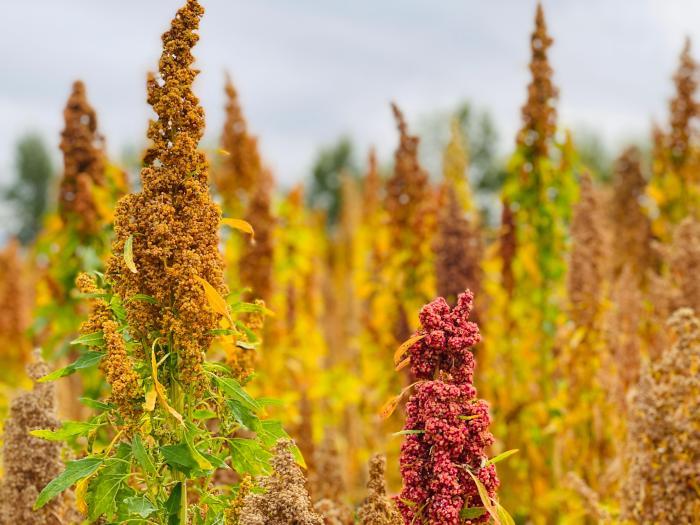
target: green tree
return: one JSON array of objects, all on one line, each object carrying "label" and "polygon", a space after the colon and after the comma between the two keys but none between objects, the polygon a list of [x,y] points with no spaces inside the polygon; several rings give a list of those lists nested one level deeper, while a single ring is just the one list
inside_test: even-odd
[{"label": "green tree", "polygon": [[47,207],[49,188],[54,171],[48,150],[42,138],[38,135],[33,133],[25,136],[18,141],[16,149],[16,178],[10,187],[5,190],[4,195],[7,202],[12,206],[17,222],[17,235],[21,242],[26,245],[35,238],[42,226],[42,220]]},{"label": "green tree", "polygon": [[329,227],[335,226],[338,220],[341,207],[341,175],[346,174],[354,177],[358,177],[358,169],[351,140],[347,137],[341,137],[336,143],[321,149],[313,166],[311,183],[308,195],[308,203],[312,208],[324,211],[327,217],[327,223]]}]

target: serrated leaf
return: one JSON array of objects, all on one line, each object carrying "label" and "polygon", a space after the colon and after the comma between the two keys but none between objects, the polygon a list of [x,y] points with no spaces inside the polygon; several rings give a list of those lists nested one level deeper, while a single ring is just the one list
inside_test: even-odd
[{"label": "serrated leaf", "polygon": [[222,224],[250,235],[252,240],[254,240],[254,230],[251,224],[246,221],[241,219],[227,218],[222,218],[221,222]]},{"label": "serrated leaf", "polygon": [[228,440],[231,450],[231,462],[234,469],[240,474],[248,474],[254,477],[269,473],[269,464],[272,454],[267,451],[256,441],[249,439],[237,438],[233,438]]},{"label": "serrated leaf", "polygon": [[[290,438],[289,434],[284,429],[281,421],[272,419],[261,420],[257,435],[266,447],[271,448],[280,440],[289,440]],[[290,449],[297,463],[303,468],[308,468],[300,450],[292,440],[292,442]]]},{"label": "serrated leaf", "polygon": [[124,501],[127,511],[132,515],[137,515],[142,518],[146,518],[152,514],[157,510],[156,508],[146,496],[132,496],[125,499]]},{"label": "serrated leaf", "polygon": [[507,451],[506,451],[488,460],[484,465],[484,467],[497,463],[509,457],[518,452],[518,449],[512,449]]},{"label": "serrated leaf", "polygon": [[133,249],[133,234],[126,239],[124,246],[124,251],[123,255],[125,263],[128,269],[133,273],[139,273],[134,260]]},{"label": "serrated leaf", "polygon": [[174,445],[166,445],[159,447],[167,464],[172,468],[183,472],[188,475],[189,475],[191,471],[199,468],[198,463],[192,454],[189,446],[185,443],[179,443]]},{"label": "serrated leaf", "polygon": [[188,430],[185,434],[185,439],[186,443],[190,450],[191,455],[195,460],[198,466],[202,470],[209,470],[213,469],[211,462],[204,457],[196,447],[194,443],[193,429],[188,427]]},{"label": "serrated leaf", "polygon": [[74,362],[60,369],[54,371],[39,379],[40,384],[41,383],[53,381],[63,377],[69,376],[79,370],[91,367],[99,363],[105,355],[103,352],[92,351],[88,351],[79,356]]},{"label": "serrated leaf", "polygon": [[[103,515],[112,516],[116,510],[116,496],[119,490],[125,482],[129,474],[129,463],[124,461],[124,458],[119,457],[107,459],[103,467],[90,483],[89,514],[90,520],[95,520]],[[124,455],[123,451],[120,455]]]},{"label": "serrated leaf", "polygon": [[135,434],[132,440],[132,448],[133,454],[139,464],[145,472],[156,476],[156,469],[147,451],[139,434]]},{"label": "serrated leaf", "polygon": [[87,457],[82,459],[68,462],[65,469],[62,473],[47,484],[38,496],[33,508],[36,510],[41,508],[59,494],[80,480],[89,476],[97,470],[104,461],[103,458]]},{"label": "serrated leaf", "polygon": [[64,421],[60,429],[54,430],[36,430],[30,431],[30,435],[49,441],[64,441],[72,437],[84,436],[101,425],[99,424],[75,421]]},{"label": "serrated leaf", "polygon": [[216,412],[208,409],[195,409],[192,413],[193,418],[203,420],[216,418],[217,416]]},{"label": "serrated leaf", "polygon": [[98,346],[104,346],[104,336],[103,332],[99,331],[100,332],[89,333],[91,334],[85,334],[70,342],[70,345]]}]

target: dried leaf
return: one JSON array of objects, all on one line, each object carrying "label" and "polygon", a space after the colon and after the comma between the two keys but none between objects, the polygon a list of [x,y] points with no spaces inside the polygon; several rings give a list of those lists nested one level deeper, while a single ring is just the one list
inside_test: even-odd
[{"label": "dried leaf", "polygon": [[394,365],[398,364],[401,360],[403,356],[409,349],[414,344],[424,338],[425,334],[420,335],[416,335],[411,337],[400,345],[396,351],[394,355]]},{"label": "dried leaf", "polygon": [[133,235],[131,235],[125,240],[124,251],[124,260],[128,269],[134,273],[139,273],[135,263],[133,253]]}]

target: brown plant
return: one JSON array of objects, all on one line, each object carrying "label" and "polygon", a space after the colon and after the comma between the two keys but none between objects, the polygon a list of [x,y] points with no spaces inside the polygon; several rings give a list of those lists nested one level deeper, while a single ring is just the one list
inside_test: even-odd
[{"label": "brown plant", "polygon": [[257,139],[248,133],[246,120],[243,115],[237,92],[229,75],[227,73],[225,88],[227,99],[225,111],[226,117],[221,138],[221,145],[224,151],[221,165],[213,174],[213,181],[223,200],[224,208],[228,213],[238,214],[247,207],[249,199],[254,198],[256,188],[269,182],[268,176],[262,166],[257,144]]},{"label": "brown plant", "polygon": [[625,266],[629,266],[635,274],[642,277],[651,266],[653,258],[651,246],[651,223],[640,202],[645,193],[646,183],[641,169],[640,152],[636,147],[630,147],[624,151],[615,164],[612,199],[611,197],[610,222],[614,241],[612,245],[612,270],[614,276],[618,276]]},{"label": "brown plant", "polygon": [[675,95],[670,102],[670,132],[667,145],[671,162],[676,169],[682,168],[690,158],[692,142],[694,137],[693,120],[698,114],[698,106],[695,96],[698,84],[698,67],[690,52],[691,48],[691,39],[686,38],[685,44],[680,56],[680,62],[674,77],[674,82],[676,89]]},{"label": "brown plant", "polygon": [[243,285],[251,289],[250,297],[246,299],[259,298],[266,302],[270,302],[272,290],[272,275],[275,220],[271,208],[272,204],[273,178],[269,171],[265,170],[264,174],[254,190],[249,205],[246,220],[253,226],[255,233],[255,239],[244,246],[239,265],[240,278]]},{"label": "brown plant", "polygon": [[392,499],[387,496],[385,476],[386,464],[386,458],[378,453],[371,458],[369,466],[369,480],[367,485],[368,493],[367,497],[358,511],[358,521],[359,525],[402,525],[403,521],[402,517]]},{"label": "brown plant", "polygon": [[54,499],[42,508],[36,511],[31,510],[40,491],[54,478],[61,473],[64,467],[61,457],[61,446],[59,442],[45,440],[29,435],[32,430],[55,430],[61,426],[56,414],[55,387],[52,383],[38,383],[37,380],[49,372],[49,367],[36,355],[37,360],[28,366],[27,371],[34,383],[33,390],[18,395],[11,403],[9,416],[4,425],[3,448],[4,477],[0,485],[0,524],[5,525],[19,524],[26,525],[60,525],[81,520],[71,508],[72,493],[68,492],[61,498]]},{"label": "brown plant", "polygon": [[675,344],[656,362],[644,370],[631,404],[627,448],[629,464],[622,491],[622,518],[641,524],[664,524],[695,523],[700,513],[700,499],[697,488],[700,480],[700,408],[698,393],[700,389],[700,322],[691,309],[685,308],[676,311],[667,323],[677,336]]},{"label": "brown plant", "polygon": [[581,177],[579,202],[575,205],[571,227],[572,246],[568,268],[568,278],[567,285],[571,317],[577,326],[592,327],[600,308],[603,281],[606,277],[605,264],[605,248],[603,244],[603,227],[600,206],[590,175],[584,172]]},{"label": "brown plant", "polygon": [[65,125],[60,144],[64,161],[64,170],[59,190],[59,212],[64,224],[70,224],[83,236],[96,235],[102,227],[104,220],[92,189],[97,186],[101,187],[105,185],[104,139],[98,132],[96,112],[87,100],[85,87],[82,81],[75,81],[64,112]]},{"label": "brown plant", "polygon": [[302,470],[294,461],[289,441],[279,441],[275,448],[275,456],[272,460],[272,474],[259,482],[264,493],[250,493],[245,497],[239,521],[239,525],[323,525],[323,519],[312,508],[311,501],[305,487],[305,480]]},{"label": "brown plant", "polygon": [[474,222],[467,219],[465,212],[460,205],[455,189],[451,184],[447,183],[442,186],[442,204],[438,215],[437,234],[433,247],[435,254],[435,269],[437,280],[437,295],[444,297],[450,304],[454,305],[458,295],[468,288],[476,295],[480,295],[482,276],[481,261],[483,254],[483,242],[480,230]]}]

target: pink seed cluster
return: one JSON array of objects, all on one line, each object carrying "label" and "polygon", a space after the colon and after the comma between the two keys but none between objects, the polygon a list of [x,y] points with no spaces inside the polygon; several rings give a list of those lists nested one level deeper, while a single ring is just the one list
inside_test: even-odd
[{"label": "pink seed cluster", "polygon": [[494,465],[484,466],[488,458],[485,450],[493,443],[493,437],[489,431],[490,417],[487,403],[476,398],[476,390],[473,384],[475,361],[470,348],[481,340],[477,324],[467,321],[473,305],[473,294],[467,291],[459,295],[457,305],[452,309],[442,297],[423,307],[420,314],[421,328],[416,334],[425,336],[409,349],[412,373],[421,381],[407,404],[407,417],[404,430],[419,431],[407,435],[402,446],[400,460],[403,488],[397,502],[405,522],[447,525],[487,523],[489,516],[485,513],[476,518],[462,520],[460,513],[464,507],[484,507],[470,472],[481,481],[491,497],[495,496],[499,483]]}]

